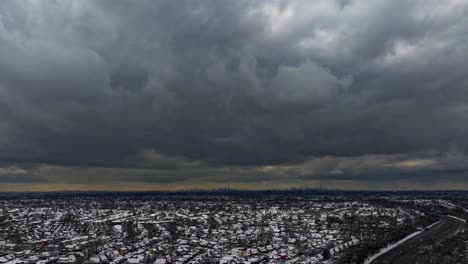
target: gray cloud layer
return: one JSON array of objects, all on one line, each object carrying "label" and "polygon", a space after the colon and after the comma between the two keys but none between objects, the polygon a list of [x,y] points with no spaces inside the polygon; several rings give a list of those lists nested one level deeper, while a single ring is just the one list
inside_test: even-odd
[{"label": "gray cloud layer", "polygon": [[[0,159],[2,163],[0,182],[88,182],[90,166],[94,168],[93,174],[110,167],[114,176],[101,176],[100,181],[118,180],[160,182],[205,180],[214,182],[325,179],[382,180],[418,177],[422,174],[434,179],[455,169],[459,176],[468,165],[466,161],[468,128],[468,2],[463,0],[351,1],[257,1],[0,1]],[[67,168],[67,173],[45,170],[44,166]],[[373,166],[361,166],[377,158],[382,159]],[[417,166],[389,166],[400,162]],[[456,157],[449,163],[446,156]]]}]

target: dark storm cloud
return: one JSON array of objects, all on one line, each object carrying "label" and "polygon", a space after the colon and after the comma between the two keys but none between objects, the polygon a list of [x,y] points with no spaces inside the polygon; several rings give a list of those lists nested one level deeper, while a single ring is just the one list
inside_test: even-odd
[{"label": "dark storm cloud", "polygon": [[[102,180],[124,180],[125,169],[133,180],[164,182],[199,179],[214,181],[255,181],[300,179],[311,173],[290,171],[280,177],[265,167],[298,164],[307,170],[308,161],[330,157],[355,161],[382,155],[386,157],[405,156],[413,160],[432,152],[443,153],[455,150],[462,156],[467,152],[468,48],[468,3],[463,1],[241,1],[1,1],[0,9],[0,159],[6,164],[0,172],[8,183],[18,174],[9,170],[29,164],[43,164],[73,168],[75,172],[66,174],[63,178],[84,179],[84,168],[121,168],[122,176],[103,176]],[[379,177],[389,167],[382,163],[379,168],[347,172],[353,179]],[[337,167],[312,173],[335,179]],[[466,163],[464,158],[435,171],[448,170]],[[27,170],[32,181],[42,179],[34,166]],[[395,167],[391,172],[411,177],[414,172]]]}]

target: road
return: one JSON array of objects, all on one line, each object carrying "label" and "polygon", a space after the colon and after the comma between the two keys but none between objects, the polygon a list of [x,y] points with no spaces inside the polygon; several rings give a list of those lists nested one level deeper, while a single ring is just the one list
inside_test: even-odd
[{"label": "road", "polygon": [[447,216],[442,216],[439,222],[419,234],[414,236],[392,249],[373,260],[370,264],[415,264],[419,250],[419,247],[430,244],[437,239],[443,238],[454,234],[459,228],[465,224],[463,221]]}]

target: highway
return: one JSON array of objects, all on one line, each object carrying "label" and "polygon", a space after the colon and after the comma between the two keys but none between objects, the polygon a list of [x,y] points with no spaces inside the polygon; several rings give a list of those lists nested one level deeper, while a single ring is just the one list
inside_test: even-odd
[{"label": "highway", "polygon": [[459,228],[465,224],[464,222],[458,219],[447,216],[442,216],[439,222],[435,224],[426,230],[414,236],[383,254],[373,260],[370,264],[415,264],[419,250],[419,247],[430,244],[437,239],[443,238],[454,234]]}]

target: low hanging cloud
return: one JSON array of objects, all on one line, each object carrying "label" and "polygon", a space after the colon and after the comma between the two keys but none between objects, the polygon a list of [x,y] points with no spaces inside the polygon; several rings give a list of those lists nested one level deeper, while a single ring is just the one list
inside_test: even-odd
[{"label": "low hanging cloud", "polygon": [[[389,188],[402,188],[389,182],[394,180],[411,182],[424,176],[445,188],[458,187],[467,163],[468,65],[468,4],[464,1],[373,1],[367,0],[341,1],[176,1],[5,1],[0,4],[0,182],[80,184],[95,183],[111,185],[115,182],[145,182],[193,185],[213,183],[249,182],[301,184],[310,180],[330,181],[387,182]],[[419,187],[413,182],[411,188]]]}]

